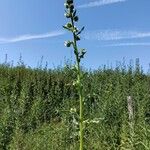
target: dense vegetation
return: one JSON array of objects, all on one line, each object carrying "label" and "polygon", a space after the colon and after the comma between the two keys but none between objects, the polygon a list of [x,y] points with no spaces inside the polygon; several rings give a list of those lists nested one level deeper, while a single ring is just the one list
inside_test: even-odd
[{"label": "dense vegetation", "polygon": [[[78,112],[79,110],[78,94],[72,83],[72,79],[75,78],[75,74],[69,63],[64,67],[59,67],[55,69],[40,68],[32,69],[20,63],[17,67],[13,67],[6,63],[0,65],[0,149],[5,150],[9,149],[14,150],[74,150],[79,149],[78,136],[78,125],[75,120],[76,116],[73,110],[76,108]],[[126,149],[145,150],[150,150],[150,77],[148,73],[144,75],[137,58],[135,66],[130,63],[128,66],[123,63],[118,64],[115,69],[111,68],[105,66],[97,70],[93,71],[82,69],[84,76],[84,87],[85,103],[84,118],[89,119],[97,118],[97,121],[87,124],[85,128],[85,134],[84,138],[86,150],[109,150]],[[127,99],[128,95],[132,97],[134,109],[133,127],[131,130],[127,104]]]}]

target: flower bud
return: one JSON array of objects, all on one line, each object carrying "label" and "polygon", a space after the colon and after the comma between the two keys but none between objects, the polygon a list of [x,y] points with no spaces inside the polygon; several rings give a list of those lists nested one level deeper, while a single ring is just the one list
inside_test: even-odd
[{"label": "flower bud", "polygon": [[79,80],[78,80],[73,82],[73,86],[79,87],[79,83],[80,85]]},{"label": "flower bud", "polygon": [[73,2],[73,0],[67,0],[66,3],[68,4],[72,4]]},{"label": "flower bud", "polygon": [[75,26],[74,25],[74,29],[73,32],[76,33],[80,30]]},{"label": "flower bud", "polygon": [[76,22],[79,20],[78,16],[75,16],[74,18],[74,22],[75,20]]},{"label": "flower bud", "polygon": [[70,47],[71,46],[71,42],[69,41],[65,41],[64,45],[67,47]]},{"label": "flower bud", "polygon": [[72,11],[74,9],[74,5],[72,4],[69,6]]},{"label": "flower bud", "polygon": [[69,6],[67,3],[64,3],[64,5],[68,10]]},{"label": "flower bud", "polygon": [[72,13],[74,12],[74,5],[72,4],[70,5],[69,6],[70,10],[69,8],[71,14]]},{"label": "flower bud", "polygon": [[72,113],[76,113],[76,108],[71,108],[70,111]]},{"label": "flower bud", "polygon": [[64,15],[66,18],[70,18],[71,17],[70,14],[66,13]]},{"label": "flower bud", "polygon": [[72,26],[72,24],[71,23],[67,23],[66,27],[67,26],[69,28],[73,27]]},{"label": "flower bud", "polygon": [[80,58],[84,58],[84,56],[86,53],[85,49],[81,49],[80,56]]},{"label": "flower bud", "polygon": [[70,13],[73,13],[74,11],[74,9],[70,9]]}]

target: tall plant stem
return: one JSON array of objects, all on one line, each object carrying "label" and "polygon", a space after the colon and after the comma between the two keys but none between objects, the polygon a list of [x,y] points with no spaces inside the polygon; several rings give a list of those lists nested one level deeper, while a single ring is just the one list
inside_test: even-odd
[{"label": "tall plant stem", "polygon": [[67,19],[70,19],[70,22],[69,22],[64,26],[63,27],[73,34],[73,41],[65,41],[65,46],[68,47],[73,46],[74,52],[76,63],[75,70],[77,79],[76,80],[74,85],[78,88],[77,89],[79,97],[79,123],[79,132],[80,146],[79,150],[83,150],[84,137],[84,133],[83,120],[84,120],[83,116],[84,112],[83,107],[84,98],[83,89],[83,73],[82,73],[80,64],[82,57],[83,59],[86,52],[85,49],[78,49],[77,41],[81,40],[80,39],[80,36],[79,36],[84,29],[84,27],[80,28],[82,29],[80,30],[75,26],[75,22],[77,22],[79,18],[78,17],[76,14],[76,10],[74,8],[73,0],[66,0],[66,3],[64,4],[66,8],[65,15]]},{"label": "tall plant stem", "polygon": [[82,90],[80,90],[80,150],[83,150],[83,97]]},{"label": "tall plant stem", "polygon": [[[79,133],[80,140],[80,150],[83,150],[83,136],[84,138],[83,133],[83,99],[84,101],[83,93],[81,74],[81,70],[80,63],[78,55],[78,48],[75,36],[75,33],[73,33],[74,41],[74,52],[76,57],[77,73],[77,80],[79,84],[78,83],[79,87],[78,85],[78,90],[80,105],[80,113],[79,118],[80,124],[79,122],[80,134]],[[72,17],[71,18],[71,22],[73,27],[74,27],[74,23]]]}]

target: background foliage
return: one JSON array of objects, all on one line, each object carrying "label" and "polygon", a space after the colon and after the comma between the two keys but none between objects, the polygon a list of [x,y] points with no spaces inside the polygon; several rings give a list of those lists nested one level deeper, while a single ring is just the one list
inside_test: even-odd
[{"label": "background foliage", "polygon": [[[68,63],[63,67],[58,67],[54,69],[48,69],[47,67],[31,69],[30,67],[26,67],[21,60],[16,68],[6,62],[0,65],[0,149],[5,150],[9,149],[14,150],[41,150],[45,149],[50,150],[74,150],[79,149],[77,131],[75,120],[76,116],[70,112],[70,108],[75,108],[79,111],[78,95],[76,90],[72,84],[72,79],[75,78],[75,74],[70,63]],[[122,149],[149,150],[150,148],[150,77],[148,73],[144,74],[137,58],[135,66],[132,61],[126,66],[124,62],[117,64],[115,69],[110,67],[104,66],[94,71],[83,69],[81,70],[85,73],[84,83],[85,104],[84,117],[86,119],[100,118],[100,122],[86,125],[85,132],[85,150],[113,150]],[[134,102],[134,130],[132,136],[130,133],[127,105],[127,96],[131,96]]]}]

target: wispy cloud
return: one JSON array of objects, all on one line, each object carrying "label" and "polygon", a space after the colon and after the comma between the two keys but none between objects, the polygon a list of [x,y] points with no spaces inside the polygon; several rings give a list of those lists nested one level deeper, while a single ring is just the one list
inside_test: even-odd
[{"label": "wispy cloud", "polygon": [[30,34],[22,35],[10,38],[1,38],[0,36],[0,44],[10,43],[14,43],[24,41],[38,39],[42,39],[54,37],[59,36],[64,34],[64,32],[62,31],[53,31],[51,32],[50,32],[42,34]]},{"label": "wispy cloud", "polygon": [[91,2],[84,4],[78,6],[78,8],[87,8],[96,7],[100,6],[113,4],[127,1],[128,0],[99,0],[97,1]]},{"label": "wispy cloud", "polygon": [[102,47],[114,47],[127,46],[150,46],[150,42],[142,42],[144,43],[141,42],[137,43],[139,42],[135,43],[137,42],[133,43],[116,43],[112,44],[102,45]]},{"label": "wispy cloud", "polygon": [[88,40],[94,40],[105,41],[118,40],[127,39],[142,38],[150,37],[150,32],[146,32],[132,31],[128,31],[112,30],[103,30],[101,31],[94,31],[88,32],[83,35],[84,38]]}]

